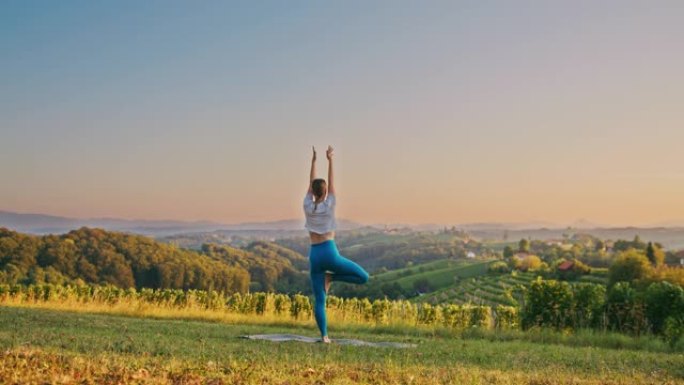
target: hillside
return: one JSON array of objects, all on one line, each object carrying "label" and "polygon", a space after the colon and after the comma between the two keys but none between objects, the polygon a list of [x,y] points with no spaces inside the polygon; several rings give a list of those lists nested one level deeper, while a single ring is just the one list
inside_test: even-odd
[{"label": "hillside", "polygon": [[[363,229],[351,231],[341,232],[336,236],[336,242],[342,255],[360,264],[371,273],[381,273],[385,271],[403,268],[413,265],[445,259],[464,259],[467,253],[471,252],[478,256],[494,256],[495,252],[487,246],[472,239],[467,234],[457,230],[434,232],[418,232],[405,228],[385,231]],[[278,244],[306,255],[309,249],[309,237],[304,237],[275,240]]]},{"label": "hillside", "polygon": [[489,260],[452,259],[442,259],[434,261],[418,264],[405,268],[393,270],[373,275],[368,284],[361,286],[342,283],[334,283],[332,293],[345,297],[367,297],[371,299],[381,299],[386,297],[391,299],[406,298],[413,298],[419,295],[451,287],[458,284],[461,280],[471,277],[486,274],[488,265],[493,261]]},{"label": "hillside", "polygon": [[376,281],[381,284],[392,284],[396,283],[406,290],[413,289],[422,282],[427,286],[425,291],[429,291],[436,290],[451,286],[455,283],[462,279],[485,274],[490,261],[448,260],[437,261],[382,274],[376,276]]},{"label": "hillside", "polygon": [[451,303],[459,304],[470,303],[480,305],[487,305],[491,306],[502,305],[517,306],[518,304],[514,295],[514,290],[520,286],[526,286],[539,275],[534,272],[516,272],[507,274],[487,274],[485,273],[462,280],[450,286],[423,295],[415,299],[416,302],[427,302],[432,304]]},{"label": "hillside", "polygon": [[334,338],[360,339],[373,342],[387,341],[416,344],[412,349],[392,349],[362,346],[350,346],[245,340],[239,336],[259,334],[292,334],[315,336],[312,320],[289,323],[253,315],[238,322],[218,321],[211,318],[216,312],[200,311],[185,321],[181,317],[150,315],[124,316],[104,307],[98,314],[26,307],[6,307],[0,315],[0,378],[22,378],[21,383],[166,384],[255,384],[268,385],[297,384],[493,384],[597,385],[602,384],[680,384],[684,371],[684,355],[667,350],[662,342],[650,337],[633,338],[609,335],[599,338],[586,334],[578,337],[556,334],[491,334],[489,338],[475,332],[457,334],[418,328],[397,328],[335,324]]},{"label": "hillside", "polygon": [[309,277],[306,271],[308,267],[308,259],[296,252],[273,243],[262,241],[253,241],[243,248],[237,248],[225,245],[203,244],[202,249],[203,253],[228,265],[242,268],[248,271],[252,279],[250,286],[250,291],[304,292],[309,292]]},{"label": "hillside", "polygon": [[306,268],[306,258],[295,252],[269,242],[255,242],[242,249],[223,246],[206,245],[202,252],[184,249],[143,236],[88,228],[83,228],[61,235],[28,235],[0,228],[0,283],[54,283],[59,284],[70,283],[109,284],[124,288],[133,287],[192,289],[211,289],[229,292],[245,292],[249,289],[277,289],[285,292],[307,290],[307,275],[300,271]]},{"label": "hillside", "polygon": [[[494,306],[498,305],[519,306],[522,295],[519,289],[527,287],[537,277],[544,276],[542,272],[530,271],[525,272],[519,271],[514,271],[507,273],[499,273],[489,272],[485,269],[474,269],[474,265],[470,270],[473,274],[467,277],[464,270],[459,276],[464,279],[456,279],[453,283],[413,298],[413,302],[426,302],[432,304],[470,304]],[[576,281],[569,281],[573,285],[586,282],[607,285],[607,269],[593,268],[591,274],[582,276]]]}]

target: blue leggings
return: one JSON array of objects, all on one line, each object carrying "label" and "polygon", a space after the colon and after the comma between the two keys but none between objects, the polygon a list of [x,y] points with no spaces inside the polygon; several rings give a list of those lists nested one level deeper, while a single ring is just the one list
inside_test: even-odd
[{"label": "blue leggings", "polygon": [[328,240],[321,243],[311,245],[309,256],[312,286],[315,300],[314,313],[316,321],[322,336],[327,336],[327,319],[325,309],[326,298],[325,287],[325,275],[326,271],[332,272],[332,281],[340,281],[359,284],[363,284],[368,281],[369,275],[364,269],[354,262],[340,255],[334,240]]}]

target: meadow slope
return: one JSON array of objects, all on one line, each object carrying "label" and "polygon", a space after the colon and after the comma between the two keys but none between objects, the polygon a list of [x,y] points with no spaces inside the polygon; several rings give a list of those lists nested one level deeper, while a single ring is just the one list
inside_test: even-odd
[{"label": "meadow slope", "polygon": [[420,384],[447,383],[486,384],[675,384],[684,383],[684,355],[680,353],[592,347],[577,347],[517,340],[510,341],[422,332],[418,330],[331,325],[331,337],[336,338],[358,338],[371,341],[394,341],[416,343],[416,349],[391,349],[334,345],[251,341],[237,338],[243,334],[290,333],[316,336],[314,324],[260,324],[256,319],[246,323],[214,322],[204,320],[158,319],[11,306],[0,306],[1,383],[154,383],[185,384],[204,383],[285,384],[306,383],[329,384],[373,383]]}]

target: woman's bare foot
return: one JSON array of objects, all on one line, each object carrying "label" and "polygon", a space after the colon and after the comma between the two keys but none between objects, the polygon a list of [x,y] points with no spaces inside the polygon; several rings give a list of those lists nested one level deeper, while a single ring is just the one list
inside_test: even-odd
[{"label": "woman's bare foot", "polygon": [[324,336],[323,338],[322,336],[322,342],[325,343],[331,343],[331,341],[328,336]]},{"label": "woman's bare foot", "polygon": [[332,280],[332,274],[328,273],[326,273],[325,276],[325,290],[326,294],[328,293]]}]

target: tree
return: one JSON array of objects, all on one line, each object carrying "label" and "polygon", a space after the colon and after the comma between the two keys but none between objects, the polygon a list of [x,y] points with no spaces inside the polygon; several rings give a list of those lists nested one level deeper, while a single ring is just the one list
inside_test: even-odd
[{"label": "tree", "polygon": [[605,242],[599,239],[595,242],[594,249],[597,251],[601,251],[605,250]]},{"label": "tree", "polygon": [[508,266],[505,262],[501,261],[497,261],[488,266],[488,272],[495,273],[505,273],[509,272],[509,270]]},{"label": "tree", "polygon": [[664,264],[665,258],[665,254],[662,249],[655,245],[651,242],[648,242],[646,249],[646,255],[649,260],[653,266],[660,266]]},{"label": "tree", "polygon": [[539,270],[542,266],[542,262],[540,258],[538,256],[534,255],[529,255],[522,259],[522,260],[520,264],[520,270],[525,271]]},{"label": "tree", "polygon": [[575,323],[577,327],[583,327],[599,326],[601,317],[605,302],[606,290],[603,285],[590,283],[580,283],[573,286],[574,298],[575,304],[574,308],[575,316]]},{"label": "tree", "polygon": [[534,326],[546,326],[561,329],[572,324],[573,293],[571,286],[566,282],[561,282],[553,280],[543,280],[539,278],[531,282],[525,296],[525,304],[522,309],[521,316],[524,329]]},{"label": "tree", "polygon": [[307,262],[303,256],[281,247],[264,247],[277,254],[268,258],[258,256],[256,251],[238,250],[238,255],[250,257],[243,267],[212,256],[158,242],[148,237],[94,229],[84,227],[62,235],[33,236],[21,234],[0,228],[0,283],[69,283],[82,282],[92,284],[108,283],[123,288],[137,287],[192,289],[214,289],[232,292],[247,290],[250,278],[247,269],[264,260],[279,261],[264,265],[264,281],[273,282],[282,265],[294,270]]},{"label": "tree", "polygon": [[[669,265],[680,265],[680,257],[679,253],[677,253],[673,251],[668,251],[666,254],[665,263]],[[684,257],[684,252],[683,254],[682,252],[681,257]]]},{"label": "tree", "polygon": [[646,249],[646,255],[650,262],[654,265],[655,265],[655,250],[652,242],[649,241],[647,246]]},{"label": "tree", "polygon": [[522,238],[519,242],[519,252],[529,252],[530,248],[530,243],[528,239]]},{"label": "tree", "polygon": [[652,269],[648,259],[643,252],[632,249],[618,253],[617,257],[609,269],[609,287],[618,282],[626,282],[631,283],[637,281],[643,280],[651,274]]},{"label": "tree", "polygon": [[650,284],[645,293],[646,313],[654,333],[658,334],[662,333],[665,326],[665,320],[670,316],[684,319],[684,290],[681,286],[675,285],[665,281]]},{"label": "tree", "polygon": [[[609,288],[606,298],[606,313],[608,322],[607,326],[613,330],[638,335],[647,330],[647,319],[645,313],[645,306],[641,297],[637,291],[627,282],[618,282]],[[647,263],[647,259],[643,256]]]},{"label": "tree", "polygon": [[429,282],[427,278],[422,278],[415,280],[413,283],[413,288],[418,291],[424,293],[432,291],[432,287]]},{"label": "tree", "polygon": [[512,257],[514,253],[513,248],[507,245],[505,247],[503,251],[503,257],[504,259],[508,259]]},{"label": "tree", "polygon": [[616,251],[625,251],[632,248],[639,250],[645,250],[647,246],[640,238],[637,234],[632,241],[623,240],[619,240],[615,241],[613,248]]},{"label": "tree", "polygon": [[632,242],[632,247],[639,250],[643,250],[646,248],[646,244],[642,241],[641,240],[638,234],[636,234]]}]

